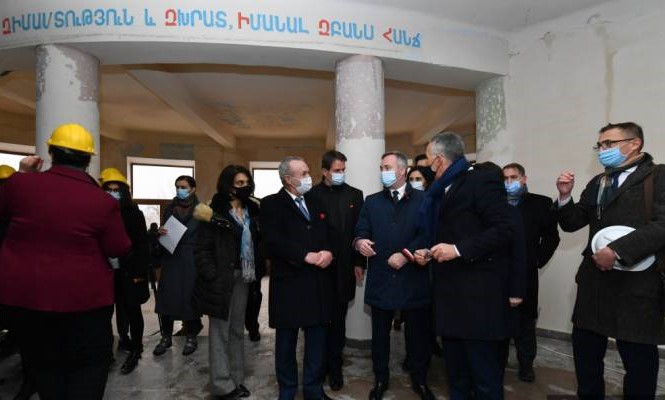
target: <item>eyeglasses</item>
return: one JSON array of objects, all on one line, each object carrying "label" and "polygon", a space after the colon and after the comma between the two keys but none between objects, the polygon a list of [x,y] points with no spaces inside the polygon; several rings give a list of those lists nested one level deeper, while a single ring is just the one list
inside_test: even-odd
[{"label": "eyeglasses", "polygon": [[630,141],[636,138],[624,138],[626,139],[612,140],[606,140],[599,142],[598,142],[591,148],[596,151],[603,149],[608,149],[614,146],[614,144],[627,141]]}]

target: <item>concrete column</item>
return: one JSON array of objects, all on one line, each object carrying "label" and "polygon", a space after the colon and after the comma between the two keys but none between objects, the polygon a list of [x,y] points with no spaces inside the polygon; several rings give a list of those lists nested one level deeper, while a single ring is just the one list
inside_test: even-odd
[{"label": "concrete column", "polygon": [[[347,183],[362,190],[365,196],[381,190],[379,166],[381,156],[385,151],[385,127],[384,78],[381,60],[375,57],[358,55],[347,58],[337,63],[335,85],[336,149],[347,156]],[[364,306],[364,284],[357,287],[355,299],[351,304],[347,317],[346,335],[349,339],[363,341],[371,339],[371,321],[368,307]]]},{"label": "concrete column", "polygon": [[41,45],[36,48],[36,146],[37,154],[45,160],[44,170],[50,166],[50,159],[46,143],[52,132],[58,126],[65,123],[77,123],[83,126],[93,135],[97,155],[93,156],[88,171],[93,177],[97,178],[99,174],[100,139],[99,130],[98,91],[99,78],[98,71],[99,62],[95,57],[70,47],[59,45]]}]

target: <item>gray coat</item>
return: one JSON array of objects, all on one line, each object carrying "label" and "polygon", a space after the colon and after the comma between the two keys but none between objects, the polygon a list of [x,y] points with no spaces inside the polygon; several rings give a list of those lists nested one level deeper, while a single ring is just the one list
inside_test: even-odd
[{"label": "gray coat", "polygon": [[[577,327],[589,330],[605,336],[632,342],[648,344],[665,344],[665,334],[663,314],[663,285],[655,264],[643,272],[612,271],[602,272],[594,264],[590,247],[588,243],[582,254],[584,258],[576,275],[577,295],[572,321]],[[624,225],[636,228],[633,232],[613,242],[609,245],[621,258],[626,265],[632,265],[649,255],[665,248],[665,171],[659,166],[654,181],[654,201],[651,221],[645,221],[644,180],[653,170],[655,166],[650,155],[645,154],[645,158],[609,200],[600,217],[597,217],[596,203],[600,175],[593,178],[587,185],[581,196],[579,203],[570,202],[558,210],[559,224],[564,231],[571,232],[589,225],[589,241],[600,229],[613,225]]]},{"label": "gray coat", "polygon": [[190,213],[181,219],[173,212],[174,202],[168,205],[164,213],[164,221],[168,220],[172,215],[188,228],[172,254],[163,248],[161,260],[162,270],[156,300],[156,310],[158,314],[169,316],[176,320],[190,320],[199,318],[200,314],[192,308],[192,294],[197,276],[197,272],[195,264],[194,251],[200,222],[191,215],[198,201],[196,199],[190,209]]}]

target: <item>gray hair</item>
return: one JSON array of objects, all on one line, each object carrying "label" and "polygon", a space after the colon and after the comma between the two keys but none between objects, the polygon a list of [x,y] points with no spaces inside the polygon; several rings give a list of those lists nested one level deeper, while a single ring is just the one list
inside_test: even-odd
[{"label": "gray hair", "polygon": [[452,132],[443,132],[434,136],[429,142],[431,145],[431,152],[432,156],[441,155],[449,161],[453,162],[464,156],[464,139],[459,135]]},{"label": "gray hair", "polygon": [[278,171],[281,182],[285,185],[285,177],[291,174],[291,168],[290,163],[295,160],[304,161],[303,157],[295,156],[288,156],[282,159],[278,167]]},{"label": "gray hair", "polygon": [[381,156],[381,160],[382,160],[386,157],[392,155],[396,157],[397,161],[397,166],[401,168],[406,169],[408,166],[408,160],[407,156],[403,153],[398,151],[390,151],[385,153]]}]

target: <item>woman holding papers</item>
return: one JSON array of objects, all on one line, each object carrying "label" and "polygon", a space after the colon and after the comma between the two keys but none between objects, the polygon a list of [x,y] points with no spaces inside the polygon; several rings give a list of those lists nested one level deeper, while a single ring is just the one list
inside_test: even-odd
[{"label": "woman holding papers", "polygon": [[250,283],[256,279],[255,267],[259,262],[259,210],[258,203],[250,197],[254,189],[251,173],[242,166],[230,165],[223,170],[218,180],[217,191],[209,207],[202,204],[197,207],[195,217],[205,221],[201,227],[198,244],[195,251],[197,269],[199,274],[194,292],[193,301],[196,308],[209,316],[209,355],[211,384],[214,395],[221,399],[236,399],[250,396],[249,390],[244,386],[244,330],[245,312]]},{"label": "woman holding papers", "polygon": [[107,168],[100,173],[100,182],[104,190],[119,202],[122,218],[126,232],[131,241],[132,246],[129,254],[118,259],[112,259],[111,265],[115,267],[115,293],[116,323],[119,336],[118,348],[130,352],[120,370],[122,374],[127,374],[133,371],[137,366],[143,350],[143,343],[144,321],[140,306],[149,299],[148,278],[147,280],[149,257],[148,240],[146,230],[146,224],[144,216],[132,199],[127,179],[115,168]]},{"label": "woman holding papers", "polygon": [[197,335],[202,328],[200,314],[193,309],[191,305],[192,292],[197,275],[194,260],[194,247],[200,222],[193,217],[193,210],[199,202],[196,196],[196,182],[192,176],[181,176],[176,179],[175,184],[177,195],[164,211],[164,225],[186,227],[183,235],[179,237],[180,233],[173,229],[160,228],[159,233],[166,242],[177,242],[172,252],[166,247],[163,252],[161,260],[162,270],[156,298],[156,312],[161,315],[162,323],[162,338],[153,351],[153,355],[163,355],[172,345],[172,340],[174,320],[183,320],[186,337],[186,342],[182,351],[182,355],[189,355],[197,349]]}]

